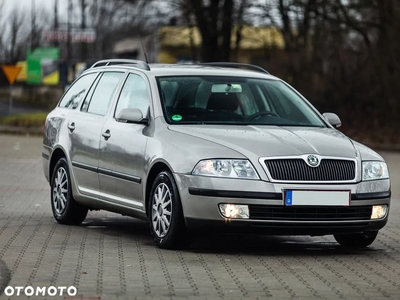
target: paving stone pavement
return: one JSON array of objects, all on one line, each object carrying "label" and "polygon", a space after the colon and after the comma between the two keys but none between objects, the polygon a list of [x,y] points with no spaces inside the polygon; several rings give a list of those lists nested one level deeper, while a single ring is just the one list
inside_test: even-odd
[{"label": "paving stone pavement", "polygon": [[[49,187],[43,176],[41,154],[41,138],[0,136],[0,290],[7,286],[30,286],[34,287],[53,286],[75,286],[79,292],[77,297],[46,297],[51,299],[222,299],[400,299],[400,153],[382,153],[388,162],[392,176],[393,196],[389,223],[381,232],[372,246],[364,250],[345,250],[340,248],[331,237],[276,237],[237,236],[198,238],[189,250],[181,251],[160,250],[153,245],[146,222],[102,211],[89,213],[83,226],[65,226],[57,224],[53,219],[50,206]],[[42,299],[45,297],[31,297],[29,299]],[[14,296],[10,299],[26,299]],[[0,299],[9,299],[3,294]]]}]

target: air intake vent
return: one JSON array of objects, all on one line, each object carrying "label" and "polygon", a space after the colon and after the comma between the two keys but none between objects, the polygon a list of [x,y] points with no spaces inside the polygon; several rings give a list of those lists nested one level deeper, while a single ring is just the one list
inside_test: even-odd
[{"label": "air intake vent", "polygon": [[336,207],[292,207],[278,206],[256,205],[249,205],[250,215],[250,219],[266,220],[293,221],[347,221],[366,220],[370,220],[372,210],[371,206]]}]

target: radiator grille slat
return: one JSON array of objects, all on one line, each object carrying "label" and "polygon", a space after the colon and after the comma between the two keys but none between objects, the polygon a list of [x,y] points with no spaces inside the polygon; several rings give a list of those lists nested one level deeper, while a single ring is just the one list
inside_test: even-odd
[{"label": "radiator grille slat", "polygon": [[265,164],[273,180],[290,181],[349,181],[355,179],[356,169],[355,161],[350,160],[328,159],[322,159],[318,167],[311,167],[302,159],[280,159],[264,160]]}]

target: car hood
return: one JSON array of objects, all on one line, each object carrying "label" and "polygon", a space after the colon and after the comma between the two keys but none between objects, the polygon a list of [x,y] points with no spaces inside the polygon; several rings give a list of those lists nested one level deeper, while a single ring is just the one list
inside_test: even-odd
[{"label": "car hood", "polygon": [[264,126],[206,125],[170,125],[169,129],[173,131],[189,135],[216,143],[236,151],[250,158],[255,159],[267,156],[296,156],[306,154],[316,154],[326,156],[337,156],[351,158],[356,158],[357,154],[357,150],[351,140],[346,136],[335,129],[326,128]]}]

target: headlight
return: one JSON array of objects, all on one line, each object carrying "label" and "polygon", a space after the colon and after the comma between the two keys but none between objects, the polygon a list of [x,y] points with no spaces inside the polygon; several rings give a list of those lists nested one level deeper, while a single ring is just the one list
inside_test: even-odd
[{"label": "headlight", "polygon": [[191,174],[198,175],[214,177],[236,178],[247,179],[260,179],[251,163],[247,160],[238,160],[216,159],[211,160],[203,160],[198,163]]},{"label": "headlight", "polygon": [[389,174],[388,169],[386,163],[377,161],[367,161],[362,163],[362,180],[365,181],[383,179],[387,179],[389,178]]}]

